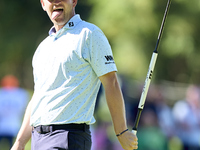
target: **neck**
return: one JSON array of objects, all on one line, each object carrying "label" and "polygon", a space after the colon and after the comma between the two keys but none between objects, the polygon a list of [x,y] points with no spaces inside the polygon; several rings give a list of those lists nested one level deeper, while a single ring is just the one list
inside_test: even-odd
[{"label": "neck", "polygon": [[75,11],[69,18],[66,22],[67,23],[61,24],[54,24],[56,31],[57,32],[65,26],[74,15],[75,17]]}]

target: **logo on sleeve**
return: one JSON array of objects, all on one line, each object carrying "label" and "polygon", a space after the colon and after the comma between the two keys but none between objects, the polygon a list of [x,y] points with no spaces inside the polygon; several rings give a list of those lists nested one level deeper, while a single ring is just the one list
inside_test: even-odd
[{"label": "logo on sleeve", "polygon": [[108,64],[115,63],[113,57],[114,56],[108,55],[104,57],[106,58],[106,60],[105,64]]}]

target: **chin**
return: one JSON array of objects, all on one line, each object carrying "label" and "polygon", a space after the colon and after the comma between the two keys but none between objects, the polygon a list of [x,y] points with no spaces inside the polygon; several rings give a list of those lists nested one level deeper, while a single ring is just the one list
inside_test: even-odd
[{"label": "chin", "polygon": [[55,20],[53,21],[54,25],[60,26],[64,26],[67,22],[63,21],[57,21]]}]

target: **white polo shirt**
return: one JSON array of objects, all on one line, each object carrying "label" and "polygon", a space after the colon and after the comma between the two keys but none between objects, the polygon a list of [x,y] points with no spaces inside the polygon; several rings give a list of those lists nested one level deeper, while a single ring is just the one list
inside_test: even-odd
[{"label": "white polo shirt", "polygon": [[96,26],[90,23],[81,20],[79,15],[74,15],[65,26],[56,33],[55,32],[55,28],[52,28],[49,33],[50,34],[38,47],[33,57],[32,63],[33,67],[34,83],[35,83],[34,92],[32,99],[32,109],[30,123],[33,126],[42,125],[57,124],[82,123],[91,124],[95,122],[93,115],[96,98],[100,85],[100,81],[98,77],[113,71],[117,71],[117,69],[113,59],[112,51],[107,39],[101,30]]}]

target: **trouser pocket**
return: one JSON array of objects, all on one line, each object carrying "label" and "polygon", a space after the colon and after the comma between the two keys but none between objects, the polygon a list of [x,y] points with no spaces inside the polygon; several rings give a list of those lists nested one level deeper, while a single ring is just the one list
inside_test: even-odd
[{"label": "trouser pocket", "polygon": [[68,142],[69,150],[91,150],[91,146],[92,144],[91,139],[91,135],[89,130],[84,132],[82,131],[69,131],[68,138]]}]

